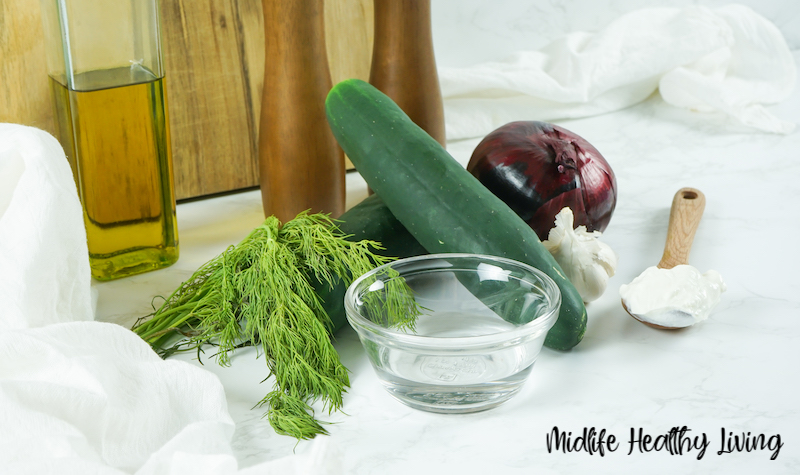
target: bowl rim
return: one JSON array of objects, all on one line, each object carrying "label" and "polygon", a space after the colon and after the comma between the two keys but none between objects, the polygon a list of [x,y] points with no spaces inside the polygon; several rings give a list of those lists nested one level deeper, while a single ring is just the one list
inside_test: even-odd
[{"label": "bowl rim", "polygon": [[[348,288],[345,294],[344,303],[346,317],[351,326],[360,333],[360,327],[384,338],[389,338],[395,343],[401,343],[416,346],[440,346],[444,348],[466,348],[515,340],[542,331],[548,331],[555,323],[558,317],[561,303],[561,292],[554,280],[542,271],[528,264],[512,259],[484,254],[466,253],[437,253],[399,259],[386,263],[371,270],[358,277]],[[483,335],[462,337],[437,337],[413,334],[378,325],[364,317],[355,307],[354,302],[355,291],[361,282],[386,268],[426,260],[446,259],[447,258],[468,258],[501,263],[518,267],[535,275],[541,279],[545,291],[551,296],[546,312],[530,322],[515,327],[507,331]]]}]

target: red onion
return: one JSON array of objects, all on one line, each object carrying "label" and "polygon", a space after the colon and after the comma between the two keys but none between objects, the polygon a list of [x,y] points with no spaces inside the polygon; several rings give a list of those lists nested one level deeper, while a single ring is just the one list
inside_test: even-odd
[{"label": "red onion", "polygon": [[519,121],[506,124],[487,135],[478,145],[472,155],[467,168],[480,182],[512,208],[536,232],[540,239],[545,240],[554,224],[556,214],[564,207],[570,207],[575,217],[574,226],[585,225],[588,231],[605,231],[616,205],[616,179],[611,167],[598,151],[583,138],[561,127],[549,123],[534,121]]}]

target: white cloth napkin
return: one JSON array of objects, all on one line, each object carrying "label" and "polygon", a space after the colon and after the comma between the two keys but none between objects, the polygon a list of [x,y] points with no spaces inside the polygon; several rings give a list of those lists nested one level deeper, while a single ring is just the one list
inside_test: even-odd
[{"label": "white cloth napkin", "polygon": [[717,111],[725,113],[758,130],[776,133],[792,133],[795,124],[778,119],[768,112],[764,104],[776,103],[786,98],[794,87],[796,71],[793,57],[780,31],[770,22],[744,5],[731,5],[714,9],[697,6],[682,8],[648,8],[627,13],[597,33],[575,32],[554,41],[538,51],[520,51],[501,61],[484,63],[464,68],[440,68],[439,76],[445,107],[447,140],[481,137],[507,122],[518,120],[549,121],[590,116],[625,108],[643,100],[658,90],[666,103],[698,111]]},{"label": "white cloth napkin", "polygon": [[19,474],[135,474],[337,473],[338,452],[322,437],[303,456],[290,456],[240,471],[231,444],[234,428],[220,380],[213,373],[179,360],[162,360],[134,332],[115,324],[94,321],[88,253],[80,203],[69,165],[58,142],[51,135],[33,128],[0,123],[0,468],[0,472]]},{"label": "white cloth napkin", "polygon": [[0,330],[27,328],[68,321],[93,319],[90,292],[90,271],[87,256],[86,235],[82,222],[82,213],[70,167],[58,142],[47,134],[38,130],[4,124],[0,124],[0,313]]}]

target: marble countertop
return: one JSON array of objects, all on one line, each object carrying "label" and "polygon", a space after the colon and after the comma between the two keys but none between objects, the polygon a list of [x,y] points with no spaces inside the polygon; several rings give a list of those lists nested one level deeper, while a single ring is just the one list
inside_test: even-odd
[{"label": "marble countertop", "polygon": [[[798,206],[800,202],[800,131],[786,136],[757,133],[719,115],[695,113],[670,107],[656,95],[634,107],[597,117],[558,122],[593,143],[609,161],[618,179],[619,198],[615,213],[602,239],[619,254],[619,266],[604,296],[588,305],[589,321],[584,341],[567,353],[544,348],[523,391],[500,408],[467,416],[431,414],[411,409],[392,399],[379,384],[354,331],[347,327],[338,334],[335,345],[352,376],[342,413],[319,413],[330,433],[328,444],[346,473],[690,473],[800,473],[800,380],[796,366],[800,358],[800,281],[793,269],[800,261]],[[695,238],[689,262],[701,270],[718,269],[727,283],[727,291],[708,320],[684,330],[671,332],[649,328],[629,317],[621,307],[617,288],[660,260],[672,196],[682,186],[698,187],[707,197],[706,209]],[[152,296],[167,294],[206,261],[239,240],[264,219],[258,190],[178,205],[181,257],[171,268],[117,281],[93,284],[98,296],[97,319],[128,325],[148,312]],[[209,359],[202,367],[217,374],[225,387],[229,410],[236,423],[233,444],[241,468],[309,451],[312,443],[276,435],[255,405],[270,389],[265,363],[251,350],[243,350],[224,369]],[[576,437],[590,427],[616,437],[617,451],[600,453],[549,451],[546,438],[555,427]],[[673,456],[664,448],[647,452],[630,443],[631,434],[656,437],[685,426],[690,436],[706,437],[710,445],[700,460],[697,449]],[[773,448],[718,454],[727,435],[764,435]],[[782,118],[800,123],[800,93],[798,89],[788,101],[769,109]],[[366,186],[356,172],[347,175],[349,207],[366,196]],[[464,165],[478,140],[447,144],[452,155]],[[200,366],[192,354],[178,357]]]}]

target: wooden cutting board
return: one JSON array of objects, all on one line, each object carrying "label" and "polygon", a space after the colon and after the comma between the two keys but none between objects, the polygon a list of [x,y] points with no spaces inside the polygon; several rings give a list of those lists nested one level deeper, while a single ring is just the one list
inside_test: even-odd
[{"label": "wooden cutting board", "polygon": [[[216,194],[257,186],[259,182],[257,150],[263,70],[270,64],[264,57],[264,29],[261,0],[161,0],[162,34],[176,193],[179,200]],[[45,52],[39,4],[36,0],[2,0],[0,7],[0,121],[34,126],[54,133],[53,113],[45,66]],[[369,79],[373,31],[373,0],[327,0],[325,9],[328,55],[333,83],[352,77]]]}]

